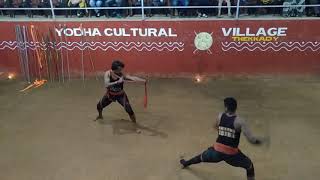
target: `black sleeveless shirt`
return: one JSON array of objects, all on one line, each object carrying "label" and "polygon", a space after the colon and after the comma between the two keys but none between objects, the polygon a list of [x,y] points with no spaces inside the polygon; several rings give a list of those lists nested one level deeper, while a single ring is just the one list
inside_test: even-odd
[{"label": "black sleeveless shirt", "polygon": [[237,148],[239,144],[241,131],[236,131],[234,126],[234,122],[236,118],[236,116],[229,116],[225,114],[227,113],[223,113],[221,117],[218,129],[218,137],[216,142],[235,148]]},{"label": "black sleeveless shirt", "polygon": [[[114,93],[118,93],[122,91],[123,91],[123,86],[124,82],[116,84],[115,84],[111,86],[108,87],[108,90]],[[110,75],[110,82],[114,82],[119,80],[119,78],[115,79],[114,80],[111,74]],[[122,77],[122,74],[121,75]]]}]

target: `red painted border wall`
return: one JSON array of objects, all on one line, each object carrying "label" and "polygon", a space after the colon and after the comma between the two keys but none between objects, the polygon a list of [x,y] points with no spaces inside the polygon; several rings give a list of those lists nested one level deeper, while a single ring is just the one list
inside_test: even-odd
[{"label": "red painted border wall", "polygon": [[[14,45],[9,45],[5,46],[5,42],[15,41],[15,25],[25,25],[30,29],[30,25],[34,25],[39,32],[44,34],[56,27],[62,26],[66,25],[67,28],[78,28],[82,22],[82,28],[98,28],[102,33],[105,28],[143,28],[172,28],[172,33],[178,35],[175,37],[147,37],[135,36],[123,37],[109,36],[77,37],[73,36],[67,37],[67,41],[76,42],[86,41],[91,43],[98,42],[107,42],[116,43],[109,45],[115,47],[104,50],[84,50],[85,72],[89,73],[93,71],[90,65],[89,56],[92,58],[95,66],[95,71],[103,71],[107,69],[113,59],[122,59],[126,64],[126,70],[131,73],[144,73],[152,75],[172,75],[202,73],[211,74],[269,74],[274,73],[293,74],[316,73],[320,72],[320,20],[265,20],[219,21],[210,20],[206,21],[137,21],[67,22],[0,22],[0,71],[20,72],[20,67],[18,53],[18,49],[14,49]],[[246,28],[250,28],[250,33],[255,32],[261,27],[266,29],[270,28],[287,27],[286,36],[280,36],[277,41],[261,43],[251,42],[241,43],[240,48],[236,47],[238,41],[224,48],[223,43],[230,43],[234,40],[229,36],[227,37],[223,35],[222,28],[231,28],[233,27],[239,27],[243,33]],[[196,34],[202,32],[208,32],[213,37],[213,45],[208,49],[203,51],[196,48],[194,41]],[[77,48],[69,52],[70,67],[73,73],[80,75],[81,67],[81,51]],[[64,59],[66,59],[66,49],[63,49]],[[144,42],[144,45],[138,46]],[[29,40],[31,36],[29,33]]]}]

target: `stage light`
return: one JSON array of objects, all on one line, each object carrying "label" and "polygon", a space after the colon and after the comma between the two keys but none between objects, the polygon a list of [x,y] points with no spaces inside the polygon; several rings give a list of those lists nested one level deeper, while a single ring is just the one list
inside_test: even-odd
[{"label": "stage light", "polygon": [[11,79],[9,80],[14,79],[15,75],[13,73],[9,73],[8,75],[8,79]]},{"label": "stage light", "polygon": [[200,83],[202,81],[202,77],[200,75],[196,75],[195,78],[196,83]]}]

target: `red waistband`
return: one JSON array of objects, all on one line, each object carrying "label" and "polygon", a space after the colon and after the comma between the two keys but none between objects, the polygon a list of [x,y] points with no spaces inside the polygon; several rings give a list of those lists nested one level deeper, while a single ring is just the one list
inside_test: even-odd
[{"label": "red waistband", "polygon": [[226,154],[231,155],[237,154],[239,151],[239,149],[238,148],[234,148],[220,143],[215,143],[213,146],[216,151]]}]

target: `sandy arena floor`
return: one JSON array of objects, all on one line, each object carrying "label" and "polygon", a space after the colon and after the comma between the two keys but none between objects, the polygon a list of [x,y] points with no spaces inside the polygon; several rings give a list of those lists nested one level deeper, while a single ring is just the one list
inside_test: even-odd
[{"label": "sandy arena floor", "polygon": [[104,111],[105,120],[97,122],[92,121],[96,116],[96,104],[103,93],[102,81],[88,80],[84,87],[81,81],[76,80],[65,84],[47,84],[43,87],[23,93],[17,91],[25,86],[21,81],[0,80],[0,180],[6,180],[235,180],[246,179],[244,170],[231,167],[225,163],[196,165],[187,170],[181,170],[178,161],[180,156],[190,157],[203,151],[215,141],[216,133],[212,126],[217,113],[223,109],[222,99],[226,96],[235,96],[239,102],[239,114],[246,118],[255,133],[261,137],[269,137],[270,141],[262,146],[254,146],[249,144],[242,135],[240,149],[251,158],[255,165],[257,180],[317,180],[320,175],[320,157],[319,153],[320,123],[320,77],[220,77],[208,80],[201,84],[196,84],[189,79],[151,79],[149,86],[149,106],[147,110],[143,110],[143,86],[136,84],[127,84],[126,90],[137,116],[138,121],[142,128],[142,134],[137,134],[133,125],[129,122],[126,114],[118,104],[114,103]]}]

